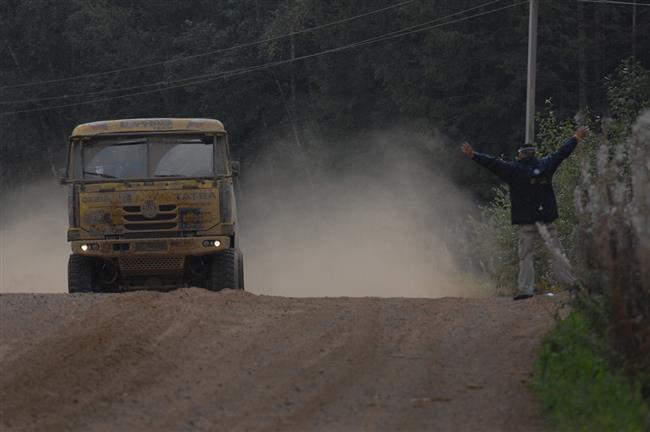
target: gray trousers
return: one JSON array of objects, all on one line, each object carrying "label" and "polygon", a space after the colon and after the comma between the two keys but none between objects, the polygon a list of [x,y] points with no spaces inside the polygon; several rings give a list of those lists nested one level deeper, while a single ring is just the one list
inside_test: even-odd
[{"label": "gray trousers", "polygon": [[572,272],[571,266],[563,250],[558,238],[557,231],[557,227],[553,224],[547,224],[538,223],[529,225],[520,225],[518,253],[519,255],[519,264],[518,287],[521,294],[533,294],[535,277],[533,260],[534,244],[538,234],[541,238],[545,246],[551,255],[551,264],[554,277],[566,288],[568,288],[576,283],[576,279]]}]

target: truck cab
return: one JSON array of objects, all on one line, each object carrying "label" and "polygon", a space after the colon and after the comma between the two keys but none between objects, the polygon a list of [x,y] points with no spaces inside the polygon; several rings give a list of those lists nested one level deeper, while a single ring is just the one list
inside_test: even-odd
[{"label": "truck cab", "polygon": [[220,121],[213,119],[191,118],[151,118],[100,121],[77,126],[70,137],[66,172],[63,182],[68,184],[69,240],[72,251],[68,265],[68,292],[112,292],[139,289],[170,289],[186,286],[197,286],[216,291],[226,288],[244,289],[243,256],[238,247],[237,217],[234,182],[238,172],[238,164],[230,160],[227,133]]}]

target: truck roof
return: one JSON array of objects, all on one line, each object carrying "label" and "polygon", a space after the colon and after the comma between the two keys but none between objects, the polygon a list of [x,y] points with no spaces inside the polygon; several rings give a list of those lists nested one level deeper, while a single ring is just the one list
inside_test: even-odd
[{"label": "truck roof", "polygon": [[218,120],[202,118],[141,118],[137,119],[123,119],[100,121],[81,124],[74,128],[71,137],[78,137],[93,136],[107,134],[139,132],[194,132],[217,133],[225,133],[224,125]]}]

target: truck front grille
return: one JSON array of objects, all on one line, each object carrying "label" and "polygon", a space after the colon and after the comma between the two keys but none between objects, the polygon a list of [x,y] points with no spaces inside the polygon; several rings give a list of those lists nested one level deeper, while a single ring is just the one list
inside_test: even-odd
[{"label": "truck front grille", "polygon": [[125,229],[131,231],[157,230],[167,230],[175,228],[177,225],[174,221],[169,223],[136,223],[130,224],[128,223],[124,224]]},{"label": "truck front grille", "polygon": [[139,214],[134,214],[124,215],[123,218],[125,221],[134,222],[138,222],[145,221],[143,222],[154,221],[167,221],[176,219],[176,214],[172,213],[162,213],[158,214],[152,218],[148,218],[143,215]]},{"label": "truck front grille", "polygon": [[119,238],[132,239],[141,239],[164,238],[189,237],[193,237],[197,235],[196,231],[154,231],[150,232],[146,231],[134,231],[130,232],[127,232],[119,236]]},{"label": "truck front grille", "polygon": [[[158,210],[161,212],[170,212],[176,210],[177,206],[173,204],[162,204],[158,206]],[[125,206],[124,205],[123,210],[128,213],[139,213],[143,210],[141,210],[141,206]]]},{"label": "truck front grille", "polygon": [[185,256],[126,256],[118,258],[121,272],[126,275],[147,274],[156,273],[154,274],[165,273],[174,273],[183,272],[185,261]]},{"label": "truck front grille", "polygon": [[122,218],[124,227],[127,232],[140,231],[148,231],[171,230],[178,228],[178,217],[177,206],[173,204],[161,204],[156,207],[154,214],[147,214],[146,208],[143,211],[143,206],[137,205],[123,206],[123,214]]}]

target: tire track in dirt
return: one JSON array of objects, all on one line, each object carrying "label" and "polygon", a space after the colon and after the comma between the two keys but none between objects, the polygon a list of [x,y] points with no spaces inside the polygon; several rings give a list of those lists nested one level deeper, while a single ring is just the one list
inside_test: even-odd
[{"label": "tire track in dirt", "polygon": [[560,306],[557,298],[536,298],[526,302],[492,299],[289,298],[260,296],[234,291],[214,293],[196,288],[165,293],[140,292],[117,295],[0,295],[0,346],[5,354],[0,360],[0,430],[226,430],[230,431],[329,430],[511,430],[532,431],[543,430],[536,401],[526,386],[541,335],[553,324],[552,311]]}]

